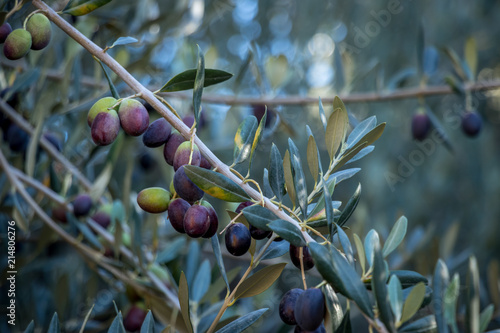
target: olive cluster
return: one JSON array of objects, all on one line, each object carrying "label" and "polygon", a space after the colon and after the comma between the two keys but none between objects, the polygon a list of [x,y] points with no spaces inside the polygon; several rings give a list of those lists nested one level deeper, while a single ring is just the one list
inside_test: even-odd
[{"label": "olive cluster", "polygon": [[91,129],[91,135],[94,142],[97,145],[103,146],[111,144],[117,137],[122,127],[126,134],[133,136],[138,136],[142,134],[147,130],[149,123],[149,115],[146,109],[142,103],[133,99],[126,99],[120,102],[112,97],[106,97],[97,101],[90,109],[87,118],[87,122]]},{"label": "olive cluster", "polygon": [[40,13],[36,13],[29,17],[25,25],[25,28],[20,28],[13,30],[9,23],[3,23],[0,27],[0,43],[4,43],[3,52],[6,58],[12,60],[17,60],[27,55],[30,50],[41,50],[47,46],[51,39],[52,30],[50,22],[46,16]]},{"label": "olive cluster", "polygon": [[[89,216],[94,207],[94,204],[91,197],[87,194],[78,194],[71,202],[73,209],[73,214],[76,218]],[[109,227],[111,223],[110,207],[106,206],[102,206],[94,211],[94,212],[90,217],[103,228],[105,229]],[[59,205],[52,208],[52,218],[57,221],[63,223],[67,223],[66,209],[63,205]]]}]

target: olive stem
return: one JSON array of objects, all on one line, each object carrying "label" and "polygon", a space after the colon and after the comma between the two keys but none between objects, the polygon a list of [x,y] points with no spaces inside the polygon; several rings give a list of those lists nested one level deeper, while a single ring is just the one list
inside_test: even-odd
[{"label": "olive stem", "polygon": [[225,298],[224,302],[216,317],[207,331],[207,333],[211,333],[214,332],[216,326],[220,319],[226,311],[227,307],[233,304],[237,300],[233,300],[234,297],[238,288],[254,268],[258,265],[261,258],[266,250],[274,240],[277,236],[273,234],[273,235],[260,250],[260,251],[255,258],[254,262],[249,265],[249,266],[240,280],[229,296]]},{"label": "olive stem", "polygon": [[307,290],[307,285],[305,275],[303,259],[303,247],[300,247],[299,250],[299,255],[300,267],[302,279],[304,287],[304,290]]},{"label": "olive stem", "polygon": [[[41,136],[39,139],[40,146],[53,158],[60,163],[79,180],[83,187],[88,191],[91,189],[92,185],[90,181],[82,174],[78,168],[74,165],[51,144],[48,140]],[[33,135],[35,130],[31,124],[30,124],[9,105],[4,101],[0,98],[0,110],[5,114],[15,123],[23,130],[29,134],[29,135]]]}]

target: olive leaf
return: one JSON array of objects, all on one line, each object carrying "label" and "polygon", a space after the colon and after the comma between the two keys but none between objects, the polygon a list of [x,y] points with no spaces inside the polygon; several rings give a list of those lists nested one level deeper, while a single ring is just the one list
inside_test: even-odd
[{"label": "olive leaf", "polygon": [[260,270],[249,277],[242,282],[237,290],[235,294],[235,299],[250,297],[260,294],[266,290],[278,279],[287,263],[280,263],[274,265],[268,266]]},{"label": "olive leaf", "polygon": [[71,0],[64,9],[62,13],[71,15],[76,16],[80,16],[85,15],[99,8],[112,1],[113,0]]},{"label": "olive leaf", "polygon": [[241,202],[250,200],[250,198],[246,192],[232,180],[225,176],[217,172],[192,165],[185,165],[184,168],[186,174],[189,179],[202,190],[206,193],[216,198],[230,202]]},{"label": "olive leaf", "polygon": [[[166,83],[160,90],[160,92],[172,92],[193,89],[194,87],[196,77],[197,69],[189,69],[175,76]],[[205,68],[205,75],[203,85],[203,87],[207,87],[213,85],[223,82],[231,78],[233,74],[220,70],[215,69],[211,69]]]}]

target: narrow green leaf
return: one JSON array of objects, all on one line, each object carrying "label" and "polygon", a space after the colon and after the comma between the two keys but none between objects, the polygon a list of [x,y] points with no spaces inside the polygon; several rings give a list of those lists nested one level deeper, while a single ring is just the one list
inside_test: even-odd
[{"label": "narrow green leaf", "polygon": [[371,229],[365,237],[364,245],[365,249],[367,262],[370,268],[371,267],[373,266],[373,259],[376,246],[380,246],[380,242],[378,233],[373,229]]},{"label": "narrow green leaf", "polygon": [[[389,332],[396,333],[394,318],[390,304],[390,300],[389,295],[386,284],[387,279],[386,268],[385,264],[380,248],[380,244],[376,244],[374,255],[373,269],[372,280],[372,289],[374,293],[380,318]],[[424,293],[425,296],[425,290]]]},{"label": "narrow green leaf", "polygon": [[67,214],[67,218],[68,218],[70,223],[77,227],[77,228],[80,232],[85,238],[88,242],[98,249],[102,249],[102,244],[101,244],[96,236],[90,229],[87,225],[81,222],[72,214]]},{"label": "narrow green leaf", "polygon": [[252,146],[256,133],[258,125],[257,119],[253,116],[248,116],[241,123],[238,128],[234,139],[233,162],[234,164],[238,164],[244,162],[250,155]]},{"label": "narrow green leaf", "polygon": [[270,211],[266,208],[259,205],[254,205],[244,208],[242,212],[243,215],[250,224],[257,228],[267,231],[272,231],[268,225],[272,222],[278,218]]},{"label": "narrow green leaf", "polygon": [[359,168],[351,168],[344,170],[338,171],[330,175],[327,180],[327,183],[329,183],[334,179],[336,179],[336,184],[338,184],[343,181],[351,178],[358,173],[361,169]]},{"label": "narrow green leaf", "polygon": [[250,326],[262,316],[262,314],[268,310],[268,308],[264,308],[249,313],[236,320],[233,321],[216,332],[217,333],[239,333],[243,331]]},{"label": "narrow green leaf", "polygon": [[372,307],[368,293],[357,272],[347,261],[337,249],[331,246],[331,250],[333,267],[336,273],[340,278],[344,285],[344,289],[348,292],[346,296],[355,302],[362,312],[371,318],[373,318],[373,314]]},{"label": "narrow green leaf", "polygon": [[444,316],[446,321],[448,325],[452,326],[452,331],[458,332],[458,329],[456,319],[456,310],[457,302],[459,294],[460,283],[459,274],[455,273],[451,281],[448,285],[445,292],[444,297],[445,301]]},{"label": "narrow green leaf", "polygon": [[382,253],[385,258],[393,251],[397,248],[404,238],[406,233],[407,227],[407,219],[405,216],[401,216],[396,222],[391,231],[383,247]]},{"label": "narrow green leaf", "polygon": [[[308,207],[309,212],[308,213],[308,222],[312,222],[320,220],[325,220],[324,225],[327,225],[325,207],[325,198],[324,191],[321,191],[321,195],[319,199],[316,203],[310,204]],[[332,206],[334,215],[337,219],[340,215],[340,211],[337,209],[343,204],[339,201],[331,201]],[[334,186],[335,188],[335,182],[330,182],[327,187],[329,192],[332,193]]]},{"label": "narrow green leaf", "polygon": [[193,329],[190,316],[189,301],[189,291],[186,278],[183,271],[181,274],[179,281],[179,290],[178,292],[181,311],[182,316],[184,320],[188,333],[193,333]]},{"label": "narrow green leaf", "polygon": [[211,279],[210,280],[211,272],[211,268],[208,259],[205,259],[199,268],[193,282],[191,299],[196,302],[199,302],[204,295],[207,291],[210,285]]},{"label": "narrow green leaf", "polygon": [[154,321],[151,310],[148,310],[148,312],[145,318],[141,327],[140,333],[154,333]]},{"label": "narrow green leaf", "polygon": [[85,15],[112,1],[113,0],[78,0],[74,1],[70,1],[63,11],[64,14],[69,14],[75,16],[80,16]]},{"label": "narrow green leaf", "polygon": [[326,147],[331,160],[333,160],[338,149],[341,145],[345,137],[347,131],[348,123],[349,125],[348,115],[345,109],[337,108],[333,112],[329,117],[326,129],[325,138]]},{"label": "narrow green leaf", "polygon": [[[359,133],[364,135],[361,138],[357,139],[356,143],[349,147],[348,148],[344,154],[347,155],[353,150],[354,150],[358,147],[357,143],[366,143],[363,148],[364,149],[368,146],[372,144],[377,140],[379,139],[385,129],[386,123],[381,123],[372,129],[366,132],[361,133]],[[355,154],[349,154],[353,156],[350,159],[354,158],[361,150],[357,150],[359,151]]]},{"label": "narrow green leaf", "polygon": [[291,139],[289,137],[289,143],[291,155],[291,167],[294,187],[296,195],[297,200],[299,204],[302,214],[304,221],[307,217],[307,206],[308,196],[306,180],[305,178],[299,153],[297,148]]},{"label": "narrow green leaf", "polygon": [[494,311],[495,308],[493,304],[489,304],[481,313],[480,318],[480,332],[485,332],[490,321],[491,321]]},{"label": "narrow green leaf", "polygon": [[362,149],[353,157],[348,161],[344,164],[349,164],[359,160],[367,155],[372,152],[375,148],[375,146],[371,145],[369,145]]},{"label": "narrow green leaf", "polygon": [[284,176],[286,187],[286,191],[287,191],[291,201],[292,201],[293,207],[295,207],[296,203],[295,188],[294,190],[293,176],[292,172],[290,154],[288,150],[287,150],[283,159],[283,164]]},{"label": "narrow green leaf", "polygon": [[348,293],[344,286],[340,277],[336,273],[333,267],[332,263],[333,259],[331,253],[328,249],[326,245],[324,246],[314,242],[310,242],[308,246],[314,261],[316,267],[323,278],[333,287],[344,296],[348,294]]},{"label": "narrow green leaf", "polygon": [[[464,70],[460,59],[456,52],[451,48],[446,46],[443,50],[445,54],[449,57],[452,63],[454,69],[457,75],[463,80],[467,80],[467,76]],[[439,328],[439,324],[438,322],[438,326]]]},{"label": "narrow green leaf", "polygon": [[449,274],[448,269],[445,263],[439,258],[434,271],[433,284],[433,299],[434,309],[436,309],[435,314],[436,323],[439,333],[448,333],[449,331],[445,318],[445,311],[444,313],[445,304],[444,295],[449,282]]},{"label": "narrow green leaf", "polygon": [[272,242],[268,248],[266,250],[262,256],[260,260],[272,259],[275,258],[280,257],[284,255],[289,252],[289,248],[290,248],[289,244],[287,241],[283,240],[283,241],[276,242]]},{"label": "narrow green leaf", "polygon": [[[120,311],[117,315],[110,326],[108,330],[108,333],[125,333],[125,328],[124,330],[122,314]],[[115,310],[118,311],[116,307],[116,302],[115,305]]]},{"label": "narrow green leaf", "polygon": [[337,171],[338,170],[353,158],[365,148],[366,148],[368,144],[367,142],[363,142],[345,152],[334,166],[333,171]]},{"label": "narrow green leaf", "polygon": [[41,72],[39,68],[34,68],[27,70],[18,76],[17,76],[14,82],[3,97],[4,101],[8,101],[16,92],[21,92],[26,89],[33,85],[39,79]]},{"label": "narrow green leaf", "polygon": [[352,214],[357,206],[358,203],[360,198],[361,190],[361,184],[359,184],[354,193],[345,206],[340,217],[339,218],[337,222],[337,224],[341,227],[345,224]]},{"label": "narrow green leaf", "polygon": [[52,318],[47,332],[50,333],[59,333],[60,331],[60,325],[58,317],[57,312],[55,312]]},{"label": "narrow green leaf", "polygon": [[250,297],[260,294],[266,290],[278,279],[287,263],[279,263],[264,268],[255,273],[243,281],[240,285],[235,294],[235,299]]},{"label": "narrow green leaf", "polygon": [[[425,296],[420,308],[422,308],[430,304],[432,300],[432,296],[433,290],[427,285],[426,284],[425,291]],[[403,289],[403,304],[407,299],[412,290],[414,289],[415,285],[414,285],[411,287]]]},{"label": "narrow green leaf", "polygon": [[424,299],[425,295],[426,289],[424,284],[420,282],[413,288],[408,297],[404,303],[400,322],[402,323],[407,321],[412,318],[419,309]]},{"label": "narrow green leaf", "polygon": [[319,113],[320,119],[324,127],[324,128],[326,132],[327,124],[327,120],[324,109],[322,102],[320,97],[318,99],[320,100],[318,101],[319,107]]},{"label": "narrow green leaf", "polygon": [[289,242],[293,245],[299,247],[306,246],[306,243],[299,229],[298,229],[288,221],[277,219],[270,223],[268,226],[270,229],[281,237]]},{"label": "narrow green leaf", "polygon": [[318,153],[318,149],[315,140],[313,136],[309,136],[307,148],[307,160],[309,168],[310,171],[316,184],[317,184],[318,180],[319,168]]},{"label": "narrow green leaf", "polygon": [[330,245],[324,246],[311,242],[309,248],[318,270],[324,279],[345,296],[354,301],[361,311],[371,318],[373,318],[373,313],[369,295],[358,274],[337,249]]},{"label": "narrow green leaf", "polygon": [[480,310],[479,287],[479,271],[476,258],[473,256],[469,258],[466,285],[466,301],[465,332],[470,333],[479,333],[480,327]]},{"label": "narrow green leaf", "polygon": [[218,236],[216,233],[215,235],[211,237],[211,242],[214,255],[215,255],[219,270],[223,279],[226,284],[227,289],[229,292],[230,288],[229,283],[226,273],[225,266],[223,260],[219,241]]},{"label": "narrow green leaf", "polygon": [[471,76],[470,74],[469,80],[473,80],[476,76],[477,72],[477,51],[476,42],[474,38],[473,37],[469,37],[466,41],[465,46],[465,60],[470,71]]},{"label": "narrow green leaf", "polygon": [[194,239],[190,241],[187,256],[186,271],[185,273],[187,285],[191,288],[193,287],[193,283],[195,276],[200,264],[200,255],[201,251],[199,242]]},{"label": "narrow green leaf", "polygon": [[347,149],[349,149],[357,145],[357,143],[362,143],[361,138],[366,134],[375,128],[376,124],[377,121],[376,116],[371,116],[362,121],[357,125],[354,128],[349,135],[346,142]]},{"label": "narrow green leaf", "polygon": [[348,309],[344,315],[344,316],[340,325],[335,331],[335,333],[351,333],[352,331],[351,323],[350,318],[350,310]]},{"label": "narrow green leaf", "polygon": [[431,76],[437,71],[439,62],[439,53],[437,49],[433,46],[428,45],[430,46],[426,46],[424,51],[423,66],[424,73],[429,77]]},{"label": "narrow green leaf", "polygon": [[429,284],[427,278],[416,272],[408,270],[394,270],[390,272],[391,277],[393,275],[397,276],[403,288],[403,289],[416,285],[416,284],[421,282],[425,284]]},{"label": "narrow green leaf", "polygon": [[107,49],[110,49],[116,46],[125,45],[135,43],[139,42],[138,41],[137,39],[133,37],[128,36],[126,37],[120,37]]},{"label": "narrow green leaf", "polygon": [[285,188],[285,184],[283,162],[279,150],[274,143],[272,143],[269,166],[269,179],[270,185],[274,194],[280,203],[281,202],[284,194],[286,193]]},{"label": "narrow green leaf", "polygon": [[31,321],[25,330],[24,333],[33,333],[34,331],[34,322],[32,319]]},{"label": "narrow green leaf", "polygon": [[199,115],[201,111],[201,100],[203,91],[205,76],[205,63],[204,56],[198,44],[197,46],[198,52],[198,60],[196,74],[194,83],[193,94],[193,101],[194,115],[197,125],[199,122]]},{"label": "narrow green leaf", "polygon": [[345,255],[348,262],[354,267],[354,259],[352,246],[350,241],[347,235],[343,229],[341,228],[343,227],[337,227],[336,230],[337,230],[337,234],[339,238],[339,241],[342,247],[344,254]]},{"label": "narrow green leaf", "polygon": [[342,100],[337,96],[336,95],[333,102],[333,106],[334,110],[339,109],[347,113],[347,110]]},{"label": "narrow green leaf", "polygon": [[330,235],[331,240],[334,234],[334,216],[331,198],[331,193],[326,183],[324,181],[323,183],[323,204],[325,208],[325,214]]},{"label": "narrow green leaf", "polygon": [[429,316],[424,317],[417,320],[405,326],[399,330],[399,333],[438,333],[436,321],[433,315],[429,315]]},{"label": "narrow green leaf", "polygon": [[250,171],[253,158],[255,151],[259,143],[262,136],[267,118],[267,107],[266,105],[264,114],[260,121],[259,125],[256,131],[253,141],[250,154],[249,163],[249,171]]},{"label": "narrow green leaf", "polygon": [[396,323],[400,321],[402,314],[403,300],[403,296],[401,284],[396,275],[392,275],[389,280],[388,286],[388,290],[391,308],[393,312]]},{"label": "narrow green leaf", "polygon": [[206,193],[216,198],[230,202],[242,202],[251,200],[244,190],[233,181],[227,177],[217,172],[192,165],[185,165],[184,168],[186,174],[190,180]]},{"label": "narrow green leaf", "polygon": [[264,168],[263,173],[263,182],[262,189],[264,196],[268,198],[272,198],[274,195],[273,191],[270,184],[269,177],[269,173],[267,168]]},{"label": "narrow green leaf", "polygon": [[358,257],[358,261],[360,264],[362,271],[362,275],[363,273],[363,276],[366,271],[365,266],[366,260],[364,248],[363,244],[360,238],[357,234],[354,233],[353,237],[354,237],[355,244],[357,251]]},{"label": "narrow green leaf", "polygon": [[[164,85],[160,90],[160,92],[172,92],[193,89],[196,77],[197,69],[189,69],[175,76]],[[204,87],[206,87],[220,83],[229,79],[234,75],[227,72],[221,70],[211,69],[206,68],[205,71],[204,83]]]},{"label": "narrow green leaf", "polygon": [[184,247],[186,242],[186,237],[178,237],[168,244],[164,249],[159,252],[155,261],[159,264],[165,264],[175,259],[180,253]]},{"label": "narrow green leaf", "polygon": [[322,286],[322,292],[325,297],[325,301],[328,314],[327,320],[325,320],[325,328],[329,324],[332,332],[333,332],[340,327],[343,319],[343,312],[342,307],[338,298],[332,287],[328,284]]}]

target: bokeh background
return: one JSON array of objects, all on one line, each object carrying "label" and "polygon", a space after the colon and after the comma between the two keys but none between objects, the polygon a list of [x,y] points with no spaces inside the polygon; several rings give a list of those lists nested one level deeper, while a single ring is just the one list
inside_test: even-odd
[{"label": "bokeh background", "polygon": [[[388,94],[420,85],[418,46],[419,29],[423,29],[426,46],[437,50],[436,69],[427,79],[428,86],[444,86],[446,77],[456,77],[451,61],[443,50],[450,47],[463,59],[466,40],[471,37],[476,41],[478,56],[477,81],[491,82],[500,76],[500,48],[498,43],[500,3],[489,0],[467,1],[268,1],[246,0],[122,1],[114,1],[89,15],[68,20],[101,47],[109,45],[119,37],[130,36],[137,38],[139,43],[116,47],[108,51],[142,83],[156,90],[177,73],[196,66],[197,43],[205,54],[206,67],[221,69],[235,74],[231,80],[204,90],[203,116],[205,123],[198,134],[222,161],[231,164],[234,132],[246,115],[262,115],[263,101],[275,98],[298,100],[296,104],[269,104],[269,122],[251,171],[253,179],[262,180],[262,169],[268,165],[271,142],[276,143],[283,156],[290,136],[305,156],[307,137],[305,124],[310,126],[322,151],[323,163],[327,158],[317,102],[300,104],[301,97],[324,98],[359,94],[358,101],[346,101],[352,126],[374,114],[380,122],[387,122],[386,130],[371,154],[348,167],[361,167],[360,173],[336,187],[333,199],[346,202],[361,182],[362,192],[358,207],[346,226],[363,237],[374,227],[384,240],[397,218],[404,214],[410,223],[406,240],[389,259],[390,269],[412,269],[430,277],[438,258],[443,258],[452,272],[464,273],[468,257],[474,253],[480,262],[482,305],[493,302],[498,307],[498,277],[500,198],[499,140],[500,136],[500,89],[471,94],[472,107],[483,117],[483,128],[478,137],[470,139],[460,129],[460,118],[466,107],[464,97],[453,94],[425,96],[423,100],[439,121],[447,136],[451,149],[437,141],[434,128],[428,139],[420,143],[411,138],[411,119],[420,103],[418,96],[381,102],[365,101],[362,93]],[[109,93],[101,67],[81,48],[53,25],[53,41],[43,53],[32,53],[27,59],[15,64],[1,57],[0,85],[4,89],[25,72],[35,73],[39,84],[27,83],[16,109],[31,121],[41,112],[45,129],[57,134],[65,142],[63,151],[92,181],[103,168],[107,149],[94,147],[85,119],[88,109],[96,100]],[[41,226],[40,221],[33,221],[32,235],[23,236],[19,241],[18,259],[22,268],[17,280],[19,300],[18,319],[22,328],[32,319],[41,327],[47,327],[53,312],[57,311],[68,332],[77,330],[90,305],[97,304],[88,331],[101,331],[113,312],[112,299],[124,312],[129,305],[122,285],[101,272],[96,272],[67,245]],[[278,320],[277,307],[282,293],[300,284],[300,272],[291,265],[272,288],[255,298],[242,300],[229,314],[242,314],[263,306],[271,308],[251,332],[290,331]],[[160,149],[146,151],[140,140],[127,140],[134,162],[131,198],[147,186],[170,186],[172,171],[166,166]],[[215,277],[218,273],[209,245],[201,242],[197,246],[185,238],[177,249],[179,255],[166,264],[176,278],[182,270],[192,270],[207,257],[212,262]],[[143,214],[145,247],[154,239],[162,250],[178,237],[162,217]],[[192,111],[192,98],[188,92],[163,95],[181,114],[186,115]],[[2,175],[2,221],[9,217],[16,205],[5,198],[9,185]],[[119,197],[126,168],[117,168],[109,187],[111,192]],[[10,20],[13,27],[18,27],[33,8],[28,4]],[[234,209],[235,205],[212,201],[217,208],[223,225],[230,220],[223,209]],[[227,268],[245,265],[247,261],[226,257]],[[9,158],[13,165],[23,166],[23,157],[13,154]],[[201,247],[200,256],[190,261],[190,249]],[[152,159],[153,171],[144,169],[143,159]],[[130,91],[117,79],[115,85],[125,95]],[[48,1],[55,8],[62,8],[66,1]],[[331,103],[323,103],[328,116],[333,110]],[[312,273],[310,285],[319,282],[317,273]],[[307,171],[309,189],[314,185]],[[151,119],[159,116],[151,110]]]}]

